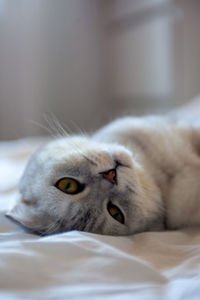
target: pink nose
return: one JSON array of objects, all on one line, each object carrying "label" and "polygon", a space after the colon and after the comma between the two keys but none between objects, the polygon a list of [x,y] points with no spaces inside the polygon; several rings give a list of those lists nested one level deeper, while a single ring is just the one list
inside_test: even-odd
[{"label": "pink nose", "polygon": [[113,184],[117,184],[117,180],[116,176],[117,178],[116,173],[116,169],[114,169],[104,172],[102,172],[104,178],[108,180]]}]

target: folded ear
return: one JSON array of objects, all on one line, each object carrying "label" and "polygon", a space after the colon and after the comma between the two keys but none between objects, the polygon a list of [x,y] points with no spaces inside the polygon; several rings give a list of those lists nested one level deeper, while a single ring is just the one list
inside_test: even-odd
[{"label": "folded ear", "polygon": [[6,214],[6,216],[18,222],[24,226],[30,229],[38,229],[42,226],[41,222],[42,218],[39,218],[37,212],[36,204],[34,201],[30,201],[26,200],[23,198],[19,198],[16,203]]}]

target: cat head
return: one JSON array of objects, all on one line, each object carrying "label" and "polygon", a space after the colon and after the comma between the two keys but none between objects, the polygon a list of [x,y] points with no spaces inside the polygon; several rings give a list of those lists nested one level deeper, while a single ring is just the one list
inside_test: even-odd
[{"label": "cat head", "polygon": [[20,198],[9,214],[7,215],[28,228],[43,235],[48,234],[72,230],[78,230],[111,235],[126,235],[146,230],[153,224],[159,215],[158,192],[153,184],[146,177],[140,166],[135,160],[131,152],[121,145],[111,144],[106,144],[95,142],[88,138],[76,136],[57,139],[44,146],[33,155],[27,166],[19,184]]}]

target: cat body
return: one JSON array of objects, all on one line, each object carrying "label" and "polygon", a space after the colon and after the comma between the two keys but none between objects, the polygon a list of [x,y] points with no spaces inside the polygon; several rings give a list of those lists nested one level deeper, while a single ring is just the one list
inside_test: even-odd
[{"label": "cat body", "polygon": [[30,160],[19,184],[20,196],[18,201],[8,214],[12,218],[28,228],[42,234],[48,234],[72,230],[80,230],[102,234],[117,235],[126,235],[149,230],[175,229],[191,225],[200,225],[200,127],[196,124],[191,124],[173,120],[167,117],[149,116],[145,117],[128,117],[119,119],[109,124],[90,136],[68,136],[55,139],[38,150]]}]

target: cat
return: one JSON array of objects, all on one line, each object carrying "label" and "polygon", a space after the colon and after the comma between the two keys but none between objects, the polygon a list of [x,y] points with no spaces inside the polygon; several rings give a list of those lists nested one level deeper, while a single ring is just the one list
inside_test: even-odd
[{"label": "cat", "polygon": [[186,123],[164,116],[145,116],[143,117],[125,117],[114,121],[90,135],[83,135],[65,136],[54,139],[36,151],[28,163],[20,182],[19,187],[20,197],[15,205],[7,214],[8,216],[34,232],[45,235],[73,230],[77,230],[108,235],[128,235],[151,230],[177,229],[187,226],[200,224],[200,125]]}]

